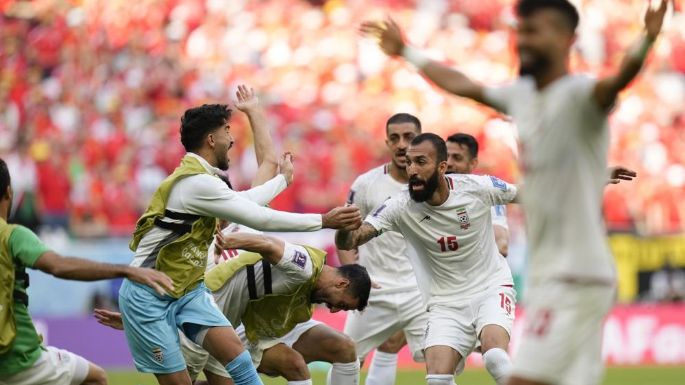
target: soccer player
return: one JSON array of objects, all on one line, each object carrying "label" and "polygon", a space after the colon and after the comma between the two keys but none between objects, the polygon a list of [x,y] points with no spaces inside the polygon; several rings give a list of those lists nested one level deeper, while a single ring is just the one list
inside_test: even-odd
[{"label": "soccer player", "polygon": [[518,18],[517,37],[520,79],[504,87],[484,87],[460,72],[425,57],[419,50],[406,44],[400,28],[392,21],[363,23],[362,31],[379,38],[379,45],[386,54],[407,59],[435,84],[448,92],[477,101],[512,116],[518,127],[520,142],[520,163],[524,173],[525,190],[522,195],[530,250],[529,271],[530,286],[527,310],[529,320],[510,385],[579,383],[592,385],[600,382],[602,377],[601,330],[603,319],[612,307],[616,274],[613,260],[607,244],[600,210],[609,141],[607,117],[619,94],[639,73],[660,32],[668,6],[668,0],[661,0],[658,8],[649,7],[644,18],[645,30],[626,56],[617,71],[599,79],[569,72],[569,60],[580,16],[568,0],[521,0],[515,5]]},{"label": "soccer player", "polygon": [[10,175],[5,161],[0,158],[0,244],[0,385],[13,385],[53,384],[58,385],[87,384],[107,384],[106,373],[100,367],[73,353],[50,346],[44,346],[28,312],[28,294],[29,278],[25,268],[32,268],[59,278],[82,281],[90,281],[122,277],[141,285],[146,285],[159,295],[164,295],[174,289],[171,279],[164,273],[150,269],[100,263],[78,258],[61,256],[44,245],[33,232],[23,226],[7,224],[13,196]]},{"label": "soccer player", "polygon": [[[427,316],[423,299],[407,256],[405,242],[400,233],[389,232],[359,247],[357,252],[339,250],[339,256],[342,263],[358,263],[366,267],[373,279],[380,287],[371,289],[370,306],[365,311],[348,313],[344,332],[356,342],[358,355],[362,361],[372,349],[376,349],[366,380],[366,385],[394,384],[396,375],[397,354],[407,339],[414,359],[423,362],[422,348]],[[390,162],[362,174],[353,182],[347,203],[357,205],[364,217],[390,197],[396,195],[406,188],[409,179],[406,168],[406,153],[412,139],[421,133],[421,123],[415,116],[405,113],[392,115],[386,122],[386,145],[391,155]]]},{"label": "soccer player", "polygon": [[[312,247],[296,245],[274,237],[264,235],[242,226],[232,224],[219,234],[208,258],[214,263],[214,249],[221,253],[218,263],[206,273],[205,280],[221,310],[233,325],[239,325],[237,331],[259,371],[269,375],[282,375],[293,385],[312,385],[311,377],[305,363],[313,361],[327,361],[333,364],[330,381],[332,385],[358,385],[359,365],[354,344],[348,337],[317,321],[311,319],[313,303],[325,303],[332,313],[342,310],[363,310],[368,303],[371,281],[365,268],[358,265],[346,265],[336,268],[325,265],[325,252]],[[193,381],[203,369],[211,385],[229,384],[227,370],[199,346],[182,336],[182,349]],[[117,313],[96,309],[96,316],[101,323],[117,328],[121,326]]]},{"label": "soccer player", "polygon": [[[446,145],[448,157],[447,162],[447,174],[471,174],[478,165],[478,156],[479,144],[474,136],[464,133],[455,133],[447,138]],[[508,242],[509,238],[506,211],[506,206],[502,205],[498,205],[491,208],[491,213],[496,244],[501,255],[506,257],[508,253]]]},{"label": "soccer player", "polygon": [[517,188],[494,177],[471,175],[445,175],[447,167],[447,153],[445,141],[434,133],[424,133],[415,137],[407,151],[408,190],[392,197],[371,212],[361,227],[355,231],[339,230],[336,234],[336,246],[341,249],[353,249],[388,231],[400,232],[409,246],[407,250],[419,287],[427,300],[428,318],[425,339],[425,354],[428,385],[453,384],[455,372],[461,372],[466,358],[480,341],[486,369],[500,385],[512,366],[507,351],[514,315],[515,295],[511,273],[505,259],[498,252],[493,235],[490,207],[509,203],[516,198]]},{"label": "soccer player", "polygon": [[[182,330],[185,336],[204,348],[224,366],[237,385],[261,383],[249,356],[229,322],[217,307],[203,282],[208,247],[213,237],[217,217],[262,230],[287,231],[313,231],[323,228],[358,227],[361,219],[358,209],[349,207],[336,208],[325,214],[296,214],[277,211],[262,206],[271,200],[291,182],[292,174],[280,174],[264,184],[241,193],[231,190],[217,175],[229,168],[228,152],[233,143],[229,123],[231,111],[226,105],[214,104],[188,109],[181,119],[181,141],[187,152],[179,167],[161,183],[148,208],[138,222],[130,245],[135,254],[133,266],[152,267],[169,275],[174,280],[174,290],[166,296],[160,296],[133,282],[125,280],[120,290],[120,304],[127,339],[138,371],[155,374],[160,384],[191,384],[180,348],[177,328]],[[244,87],[238,87],[238,108],[254,114],[255,104],[247,102],[255,95]],[[285,162],[289,163],[290,157],[286,155]]]}]

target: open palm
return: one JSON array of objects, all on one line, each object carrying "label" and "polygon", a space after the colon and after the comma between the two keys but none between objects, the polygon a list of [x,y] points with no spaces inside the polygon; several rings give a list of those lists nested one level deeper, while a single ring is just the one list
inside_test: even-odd
[{"label": "open palm", "polygon": [[[668,8],[669,0],[662,0],[658,8],[648,7],[646,14],[644,19],[646,32],[648,37],[655,40],[661,31],[665,15]],[[671,2],[674,7],[674,0],[671,0]]]}]

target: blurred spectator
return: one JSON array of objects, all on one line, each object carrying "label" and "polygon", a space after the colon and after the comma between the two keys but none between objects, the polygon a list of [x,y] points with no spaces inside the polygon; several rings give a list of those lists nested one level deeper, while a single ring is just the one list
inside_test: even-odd
[{"label": "blurred spectator", "polygon": [[[410,67],[386,58],[369,42],[361,40],[356,31],[361,19],[382,17],[389,11],[407,30],[414,43],[428,48],[435,57],[455,63],[476,79],[489,83],[507,81],[515,76],[511,0],[486,0],[470,2],[390,0],[306,1],[302,0],[228,1],[206,0],[115,0],[104,2],[11,2],[2,8],[0,47],[0,104],[0,151],[16,177],[16,215],[35,228],[41,215],[48,226],[67,226],[77,237],[129,236],[136,219],[159,182],[172,171],[184,153],[178,139],[179,117],[185,108],[207,102],[228,102],[237,83],[246,83],[263,93],[277,146],[296,152],[297,181],[272,204],[278,209],[323,211],[342,202],[353,177],[387,158],[383,144],[385,119],[394,112],[410,112],[420,117],[426,129],[444,135],[463,130],[479,137],[482,148],[480,171],[514,181],[518,178],[514,128],[493,112],[435,90]],[[671,19],[644,75],[624,94],[611,119],[611,162],[638,170],[637,181],[608,188],[603,209],[610,230],[633,231],[646,235],[684,232],[685,228],[685,51],[685,19],[680,12]],[[615,68],[640,30],[643,3],[631,1],[576,0],[583,14],[574,68],[600,74]],[[250,137],[243,117],[237,115],[231,127],[238,141],[232,152],[231,178],[237,188],[248,187],[254,167],[240,160],[249,158]]]},{"label": "blurred spectator", "polygon": [[650,282],[650,289],[649,296],[652,301],[663,302],[680,302],[685,300],[685,270],[673,267],[668,261],[665,266],[659,271],[652,274]]}]

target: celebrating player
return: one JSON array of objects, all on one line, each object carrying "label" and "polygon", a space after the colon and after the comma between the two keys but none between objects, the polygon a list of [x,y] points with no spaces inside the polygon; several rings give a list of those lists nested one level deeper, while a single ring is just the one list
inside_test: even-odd
[{"label": "celebrating player", "polygon": [[[137,284],[125,279],[120,291],[120,304],[127,339],[138,371],[155,373],[159,384],[191,384],[179,345],[178,328],[190,339],[204,348],[224,366],[237,385],[261,383],[249,356],[226,318],[216,306],[203,283],[208,248],[214,233],[217,218],[222,218],[259,229],[279,231],[314,231],[324,227],[335,228],[360,226],[361,218],[357,208],[336,208],[325,214],[297,214],[275,211],[263,206],[283,190],[292,179],[292,175],[279,175],[262,185],[242,193],[235,192],[215,176],[229,167],[228,151],[233,143],[229,123],[231,110],[225,105],[214,104],[188,109],[181,120],[181,141],[188,152],[175,172],[165,179],[153,196],[150,205],[138,222],[130,246],[136,253],[132,266],[153,267],[168,274],[174,280],[174,290],[167,296],[159,296]],[[254,93],[240,86],[237,94],[240,107],[253,114],[259,104],[252,102]],[[290,159],[287,155],[284,162],[289,163]]]},{"label": "celebrating player", "polygon": [[34,268],[59,278],[82,281],[91,281],[121,277],[125,277],[136,284],[149,286],[151,292],[164,295],[174,289],[172,281],[166,274],[150,269],[100,263],[78,258],[64,257],[52,251],[38,239],[34,233],[22,226],[8,224],[7,220],[12,203],[13,194],[9,172],[5,161],[0,158],[0,257],[0,384],[24,385],[41,384],[69,385],[76,384],[92,384],[103,385],[107,383],[106,375],[103,369],[81,357],[70,352],[50,346],[44,347],[29,314],[27,288],[29,284],[29,277],[25,268]]},{"label": "celebrating player", "polygon": [[[477,140],[471,135],[464,133],[456,133],[447,138],[446,145],[448,157],[447,162],[447,174],[471,174],[478,165],[478,154],[479,146]],[[508,243],[509,239],[507,218],[506,215],[506,206],[502,205],[498,205],[491,208],[491,213],[496,244],[500,253],[506,257],[508,253]]]},{"label": "celebrating player", "polygon": [[447,153],[445,141],[435,134],[425,133],[415,137],[407,151],[407,173],[409,177],[409,190],[387,200],[368,215],[360,228],[354,231],[340,230],[336,233],[336,245],[343,250],[355,248],[388,231],[400,232],[409,245],[407,254],[412,264],[419,287],[426,298],[429,317],[425,338],[425,353],[428,385],[453,384],[455,372],[461,372],[466,358],[480,341],[486,368],[499,385],[509,372],[511,364],[506,351],[514,317],[515,295],[511,273],[505,259],[499,253],[495,243],[490,212],[491,206],[510,203],[516,196],[517,188],[491,176],[461,175],[445,175],[447,168]]},{"label": "celebrating player", "polygon": [[[406,251],[405,241],[398,232],[389,232],[359,247],[357,252],[339,250],[341,263],[358,263],[366,267],[374,280],[381,287],[372,289],[368,309],[362,313],[352,312],[348,314],[344,330],[357,344],[357,352],[362,361],[371,350],[376,349],[366,380],[366,385],[394,384],[396,375],[397,353],[404,344],[404,337],[408,340],[414,359],[423,362],[422,346],[427,316],[423,299],[416,282]],[[348,203],[356,205],[364,217],[390,197],[397,194],[406,187],[409,179],[406,169],[406,152],[412,139],[421,132],[421,124],[417,117],[401,112],[390,117],[386,124],[386,145],[391,154],[391,161],[387,164],[373,169],[359,176],[351,186]],[[396,332],[401,334],[392,339],[400,343],[384,342]]]},{"label": "celebrating player", "polygon": [[[205,280],[221,310],[233,325],[241,325],[236,329],[259,371],[271,375],[283,375],[292,384],[311,385],[311,378],[306,363],[315,360],[332,362],[331,385],[350,385],[358,383],[359,365],[353,343],[348,337],[317,321],[311,319],[313,303],[325,303],[332,312],[355,309],[363,310],[367,305],[371,282],[365,268],[357,265],[346,265],[335,269],[324,264],[325,252],[312,247],[295,245],[277,238],[260,234],[248,228],[233,224],[217,235],[216,250],[223,255],[218,265],[207,272]],[[198,345],[181,335],[183,353],[193,381],[203,369],[211,385],[229,384],[227,370]],[[118,328],[122,327],[117,313],[96,309],[96,316],[101,323]],[[214,260],[214,250],[210,250],[209,258]]]},{"label": "celebrating player", "polygon": [[387,55],[404,57],[433,82],[448,92],[480,102],[512,116],[519,129],[521,154],[520,162],[525,174],[525,191],[522,197],[527,219],[527,232],[530,246],[528,316],[529,321],[510,385],[582,383],[592,385],[600,382],[602,377],[601,328],[603,319],[613,304],[615,276],[614,263],[607,244],[600,211],[608,147],[607,116],[619,94],[639,73],[660,32],[668,6],[668,0],[661,0],[658,8],[649,7],[646,13],[644,33],[624,59],[618,71],[600,79],[570,73],[568,64],[580,16],[569,0],[520,0],[515,7],[518,16],[517,41],[521,77],[511,85],[500,87],[485,87],[473,81],[462,73],[425,57],[419,50],[406,44],[400,28],[391,19],[385,23],[371,22],[362,24],[362,31],[379,38],[379,45]]}]

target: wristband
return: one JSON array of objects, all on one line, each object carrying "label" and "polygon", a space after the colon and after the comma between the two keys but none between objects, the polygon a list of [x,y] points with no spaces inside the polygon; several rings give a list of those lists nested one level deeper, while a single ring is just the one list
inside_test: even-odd
[{"label": "wristband", "polygon": [[410,63],[419,69],[423,69],[431,60],[420,50],[416,48],[406,44],[402,51],[402,56]]}]

